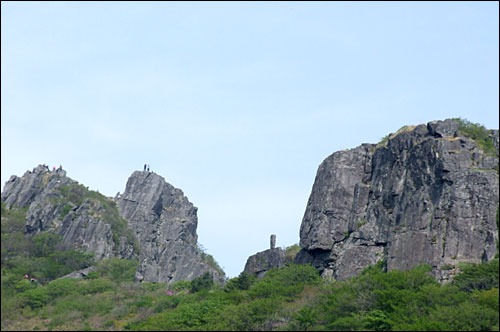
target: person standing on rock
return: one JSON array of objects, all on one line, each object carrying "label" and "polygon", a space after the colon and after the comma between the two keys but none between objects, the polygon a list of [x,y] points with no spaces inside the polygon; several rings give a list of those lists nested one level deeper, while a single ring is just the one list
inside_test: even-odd
[{"label": "person standing on rock", "polygon": [[148,163],[147,167],[147,171],[150,172],[150,167]]},{"label": "person standing on rock", "polygon": [[144,164],[144,171],[146,171],[147,166],[148,165]]}]

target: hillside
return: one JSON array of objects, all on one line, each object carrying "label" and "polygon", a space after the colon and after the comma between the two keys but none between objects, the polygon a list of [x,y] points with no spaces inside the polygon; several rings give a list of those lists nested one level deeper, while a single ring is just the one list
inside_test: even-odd
[{"label": "hillside", "polygon": [[20,177],[12,176],[5,185],[1,200],[1,272],[2,330],[499,330],[499,277],[498,254],[499,205],[498,132],[460,119],[450,119],[417,126],[405,127],[376,144],[365,144],[350,150],[335,152],[320,165],[300,230],[300,244],[283,249],[275,247],[275,235],[271,237],[270,249],[251,256],[239,277],[227,280],[212,256],[203,252],[197,245],[197,209],[180,190],[167,183],[164,178],[152,172],[136,171],[128,179],[125,192],[110,199],[67,177],[64,169],[50,170],[42,164]]}]

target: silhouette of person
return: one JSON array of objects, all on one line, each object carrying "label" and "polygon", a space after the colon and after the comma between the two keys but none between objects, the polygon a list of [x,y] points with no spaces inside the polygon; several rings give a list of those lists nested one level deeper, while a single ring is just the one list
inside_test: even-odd
[{"label": "silhouette of person", "polygon": [[148,163],[147,168],[148,173],[150,171],[150,167]]},{"label": "silhouette of person", "polygon": [[144,164],[144,171],[146,171],[147,166],[148,165]]}]

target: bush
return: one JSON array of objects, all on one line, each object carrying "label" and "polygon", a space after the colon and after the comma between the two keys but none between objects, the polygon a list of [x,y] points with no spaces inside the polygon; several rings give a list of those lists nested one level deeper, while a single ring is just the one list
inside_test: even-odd
[{"label": "bush", "polygon": [[244,272],[242,272],[238,277],[230,279],[224,286],[224,288],[223,288],[225,292],[230,292],[234,290],[248,290],[252,284],[254,284],[257,278],[253,275],[248,274]]},{"label": "bush", "polygon": [[51,297],[45,287],[39,287],[37,288],[28,290],[25,292],[23,292],[21,296],[23,300],[23,306],[29,306],[33,309],[42,307],[43,306],[50,301]]},{"label": "bush", "polygon": [[37,284],[35,283],[29,282],[31,281],[27,279],[23,279],[14,284],[14,289],[18,292],[24,292],[31,289],[37,288]]},{"label": "bush", "polygon": [[293,264],[278,269],[274,268],[268,271],[264,277],[264,278],[258,281],[250,288],[248,293],[252,297],[258,297],[281,296],[290,298],[295,296],[301,292],[306,284],[318,284],[321,280],[317,271],[315,268],[309,265],[297,265]]},{"label": "bush", "polygon": [[286,260],[287,264],[292,264],[294,261],[295,257],[301,249],[301,247],[297,244],[293,244],[295,245],[290,246],[285,249]]},{"label": "bush", "polygon": [[483,126],[478,123],[473,123],[465,119],[458,118],[459,126],[459,131],[465,136],[470,138],[475,141],[484,152],[488,155],[494,156],[498,155],[498,150],[495,148],[493,139],[490,135],[490,131]]},{"label": "bush", "polygon": [[77,292],[83,295],[90,294],[95,294],[104,292],[113,289],[113,284],[111,281],[104,279],[90,279],[90,280],[83,282],[80,283]]},{"label": "bush", "polygon": [[135,272],[139,266],[139,262],[134,260],[126,260],[115,258],[111,258],[100,261],[97,266],[97,272],[100,276],[105,277],[113,281],[117,282],[134,281]]},{"label": "bush", "polygon": [[67,295],[73,292],[75,292],[75,288],[77,287],[77,281],[73,279],[65,278],[63,279],[58,279],[51,282],[46,286],[47,290],[47,292],[50,296],[52,298],[63,296]]},{"label": "bush", "polygon": [[493,288],[499,288],[499,259],[497,258],[489,262],[480,264],[473,264],[461,265],[462,272],[455,276],[452,284],[464,291],[471,292],[474,290],[487,290]]},{"label": "bush", "polygon": [[211,289],[214,285],[213,277],[209,272],[205,272],[202,276],[196,278],[191,281],[191,286],[190,291],[193,293],[203,290],[207,290]]}]

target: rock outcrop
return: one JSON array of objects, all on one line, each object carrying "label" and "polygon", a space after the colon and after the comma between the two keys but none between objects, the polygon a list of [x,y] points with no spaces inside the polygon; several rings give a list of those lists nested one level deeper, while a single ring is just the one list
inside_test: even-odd
[{"label": "rock outcrop", "polygon": [[43,230],[61,235],[62,239],[62,246],[78,249],[87,252],[94,253],[96,260],[113,257],[128,259],[137,257],[137,249],[132,234],[125,231],[126,221],[120,218],[113,202],[109,199],[95,192],[91,192],[75,181],[66,176],[66,172],[61,168],[51,171],[45,165],[39,165],[31,171],[27,171],[22,177],[12,176],[7,182],[1,195],[1,199],[8,208],[27,208],[26,221],[26,234],[33,235]]},{"label": "rock outcrop", "polygon": [[150,282],[159,282],[170,283],[182,280],[190,280],[202,275],[207,271],[211,273],[215,281],[223,282],[223,271],[211,266],[202,259],[202,253],[197,246],[197,209],[183,194],[182,190],[175,188],[169,184],[159,175],[145,171],[136,171],[128,179],[125,192],[115,199],[121,216],[129,221],[129,228],[133,229],[139,241],[141,250],[140,257],[140,265],[136,275],[136,279]]},{"label": "rock outcrop", "polygon": [[259,278],[263,278],[267,271],[273,268],[278,268],[282,267],[286,265],[286,256],[285,251],[280,248],[274,248],[259,252],[249,257],[247,261],[243,272],[248,274],[252,274]]},{"label": "rock outcrop", "polygon": [[279,268],[284,266],[288,263],[285,251],[280,248],[276,248],[276,235],[272,234],[270,238],[270,249],[257,253],[253,255],[248,258],[243,272],[248,274],[252,274],[259,278],[263,278],[267,271],[273,268]]},{"label": "rock outcrop", "polygon": [[447,280],[454,269],[441,269],[445,266],[455,266],[461,262],[479,262],[493,259],[497,251],[498,234],[496,216],[499,202],[498,149],[498,130],[488,131],[489,139],[496,148],[496,155],[485,153],[475,141],[465,136],[460,129],[461,120],[450,119],[411,127],[405,127],[379,145],[364,144],[352,150],[336,152],[323,161],[318,170],[300,229],[300,245],[303,249],[295,258],[296,263],[311,263],[326,277],[343,280],[356,275],[364,268],[381,260],[385,260],[387,269],[408,269],[423,263],[431,265],[435,276],[442,281]]},{"label": "rock outcrop", "polygon": [[[140,263],[135,280],[142,281],[168,283],[196,278],[207,271],[213,275],[215,282],[224,283],[224,272],[197,247],[197,208],[190,203],[181,190],[173,187],[157,174],[148,172],[134,172],[128,180],[125,193],[112,199],[86,188],[68,177],[62,168],[51,171],[44,165],[39,165],[31,171],[27,171],[22,177],[12,176],[5,185],[1,197],[7,208],[21,208],[27,210],[25,227],[27,236],[31,236],[41,232],[50,232],[61,235],[63,248],[74,248],[86,252],[94,253],[96,261],[106,258],[138,259]],[[88,272],[81,270],[68,275],[68,277],[77,277]]]}]

